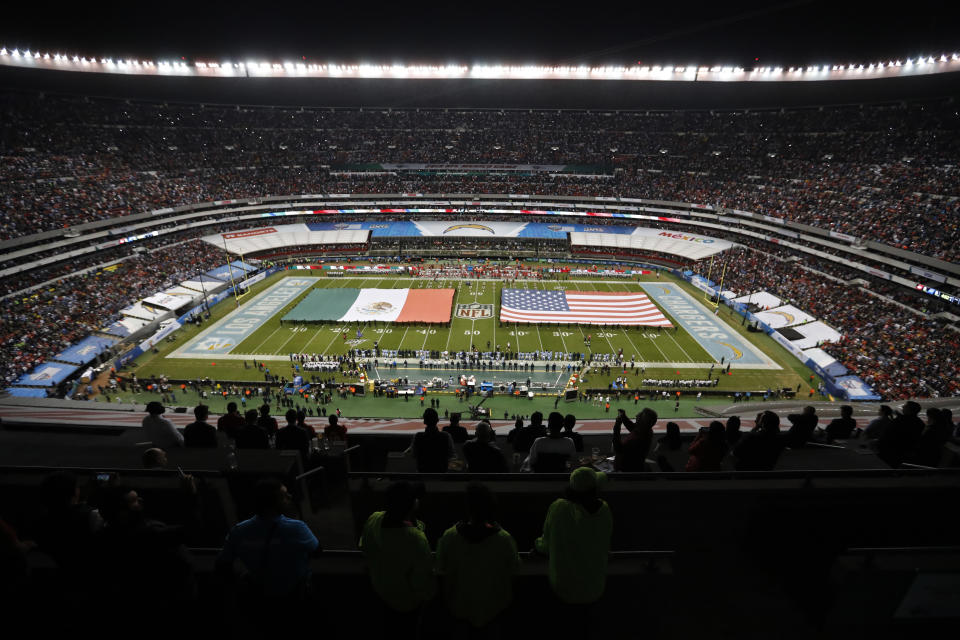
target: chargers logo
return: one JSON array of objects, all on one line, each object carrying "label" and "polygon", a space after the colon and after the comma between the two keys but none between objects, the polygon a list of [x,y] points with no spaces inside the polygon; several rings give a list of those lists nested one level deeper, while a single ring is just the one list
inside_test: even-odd
[{"label": "chargers logo", "polygon": [[767,312],[774,315],[778,315],[782,317],[786,320],[787,325],[793,324],[796,321],[795,316],[787,312],[781,311],[771,311]]},{"label": "chargers logo", "polygon": [[489,226],[478,224],[460,224],[456,225],[453,225],[445,229],[442,233],[446,234],[453,231],[464,229],[471,229],[489,232],[492,235],[496,235],[496,232]]}]

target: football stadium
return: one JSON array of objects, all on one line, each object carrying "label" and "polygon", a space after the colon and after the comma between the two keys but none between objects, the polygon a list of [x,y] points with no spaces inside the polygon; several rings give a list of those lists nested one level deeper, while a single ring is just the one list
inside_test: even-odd
[{"label": "football stadium", "polygon": [[[545,633],[598,637],[915,637],[956,628],[960,582],[952,508],[960,494],[960,211],[960,55],[955,35],[913,14],[897,21],[837,7],[834,22],[815,19],[817,1],[733,8],[705,5],[683,18],[670,8],[649,9],[634,35],[608,16],[593,24],[518,12],[506,27],[491,14],[475,16],[477,32],[457,38],[457,11],[439,17],[435,32],[390,9],[361,32],[333,29],[341,8],[323,20],[223,15],[223,34],[158,16],[170,39],[125,18],[0,27],[0,289],[3,383],[0,393],[0,581],[11,627],[61,634],[95,610],[112,634],[320,632],[329,637],[516,638]],[[523,38],[550,25],[555,39]]]}]

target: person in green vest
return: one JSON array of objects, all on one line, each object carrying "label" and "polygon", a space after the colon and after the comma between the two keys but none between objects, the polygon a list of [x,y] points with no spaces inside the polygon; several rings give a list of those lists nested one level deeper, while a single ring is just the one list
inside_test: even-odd
[{"label": "person in green vest", "polygon": [[586,466],[572,471],[565,498],[556,499],[549,508],[544,522],[543,535],[535,541],[535,551],[549,558],[549,582],[553,591],[562,602],[572,605],[589,605],[600,599],[604,592],[613,524],[611,511],[607,503],[599,497],[599,490],[606,480],[606,475]]},{"label": "person in green vest", "polygon": [[415,517],[423,487],[404,481],[393,483],[386,491],[386,510],[374,512],[365,523],[359,545],[367,561],[373,588],[384,606],[383,624],[385,633],[394,638],[418,638],[422,605],[434,597],[436,589],[431,550],[426,536],[424,523]]},{"label": "person in green vest", "polygon": [[455,637],[499,637],[499,616],[512,602],[512,581],[520,563],[516,542],[510,534],[499,526],[495,518],[496,500],[489,488],[479,483],[470,483],[466,490],[467,517],[446,531],[437,544],[437,572],[442,581],[442,589],[448,609],[461,626]]}]

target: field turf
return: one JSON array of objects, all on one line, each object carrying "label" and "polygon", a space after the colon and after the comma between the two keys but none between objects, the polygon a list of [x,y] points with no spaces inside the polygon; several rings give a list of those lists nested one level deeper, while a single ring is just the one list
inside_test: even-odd
[{"label": "field turf", "polygon": [[[432,280],[397,277],[360,276],[339,278],[317,277],[314,285],[276,313],[230,351],[229,357],[187,358],[169,357],[172,352],[191,343],[197,334],[238,307],[233,298],[213,307],[211,320],[200,327],[188,325],[174,334],[174,340],[158,345],[157,353],[143,354],[131,368],[142,379],[154,375],[164,375],[173,380],[208,378],[221,381],[264,382],[263,372],[253,367],[252,360],[262,361],[277,375],[293,376],[288,354],[299,353],[338,355],[353,347],[372,348],[375,339],[382,349],[460,351],[475,345],[484,352],[488,344],[515,351],[535,351],[615,353],[621,348],[627,360],[634,355],[646,368],[644,375],[629,374],[630,388],[637,387],[640,378],[704,379],[713,360],[685,329],[659,331],[645,327],[621,329],[592,326],[515,326],[498,322],[501,281],[486,281]],[[315,287],[391,287],[456,288],[454,305],[476,302],[494,305],[494,318],[475,320],[454,318],[449,329],[444,326],[336,324],[281,325],[279,320]],[[740,317],[723,307],[720,316],[732,331],[739,333],[784,368],[777,370],[734,369],[730,375],[722,375],[718,388],[728,392],[782,387],[795,388],[800,385],[804,394],[819,381],[810,379],[810,372],[765,335],[746,333]],[[592,279],[518,281],[507,286],[524,288],[629,291],[640,289],[635,281]],[[257,295],[286,276],[303,277],[304,271],[285,271],[253,286],[239,305],[249,304]],[[414,415],[419,403],[390,404],[385,413],[373,408],[363,411],[368,415]],[[614,368],[609,377],[590,372],[587,386],[603,388],[622,371]],[[703,293],[665,274],[660,281],[680,286],[698,300],[703,300]],[[358,327],[363,333],[362,343],[348,344],[341,334],[354,341]],[[579,412],[602,415],[603,407],[590,408],[584,405]],[[691,413],[692,405],[684,398],[684,413]],[[585,335],[592,334],[592,347],[585,347]],[[729,399],[705,399],[703,404],[729,401]],[[352,381],[356,379],[338,375],[337,380]],[[217,412],[219,401],[208,402]],[[429,370],[415,377],[429,377]],[[655,276],[643,276],[653,282]]]}]

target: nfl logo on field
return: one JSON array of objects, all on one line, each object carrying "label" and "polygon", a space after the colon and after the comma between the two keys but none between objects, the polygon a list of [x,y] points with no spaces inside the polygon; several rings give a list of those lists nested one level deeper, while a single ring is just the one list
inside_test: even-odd
[{"label": "nfl logo on field", "polygon": [[481,319],[493,317],[493,304],[487,304],[471,303],[473,304],[458,304],[456,310],[455,317],[469,319]]}]

